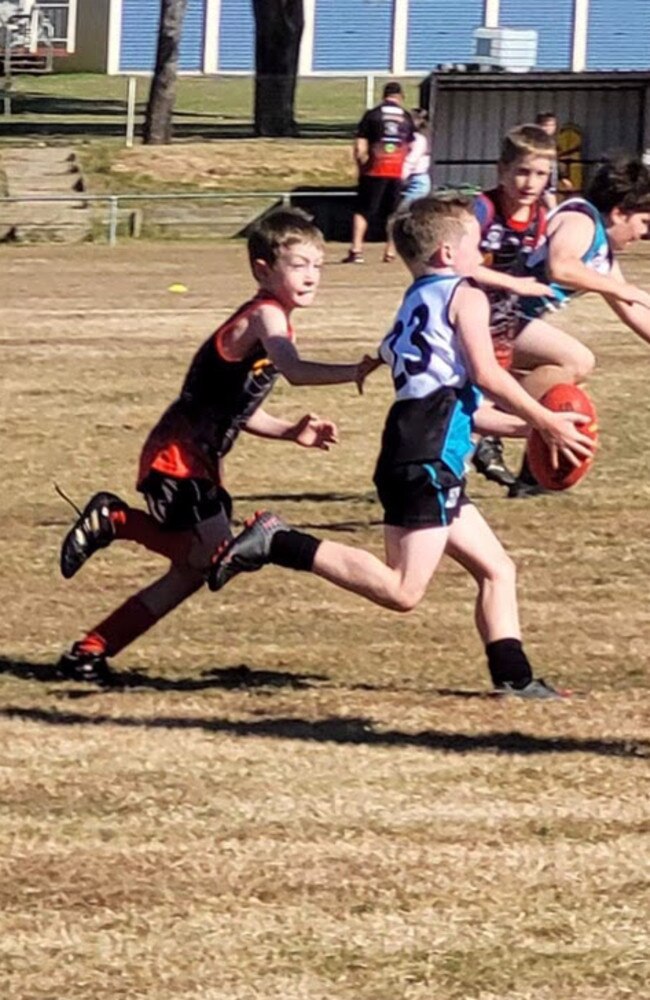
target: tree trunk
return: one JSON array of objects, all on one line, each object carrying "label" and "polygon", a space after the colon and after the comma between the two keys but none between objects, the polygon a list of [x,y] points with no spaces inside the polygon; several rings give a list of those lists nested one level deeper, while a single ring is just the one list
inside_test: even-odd
[{"label": "tree trunk", "polygon": [[256,27],[256,72],[254,117],[256,134],[260,136],[293,136],[299,133],[294,117],[294,106],[300,44],[304,26],[303,0],[252,0]]},{"label": "tree trunk", "polygon": [[171,142],[173,113],[176,94],[179,49],[187,0],[161,0],[161,8],[155,71],[151,85],[144,123],[143,138],[145,144],[166,144]]}]

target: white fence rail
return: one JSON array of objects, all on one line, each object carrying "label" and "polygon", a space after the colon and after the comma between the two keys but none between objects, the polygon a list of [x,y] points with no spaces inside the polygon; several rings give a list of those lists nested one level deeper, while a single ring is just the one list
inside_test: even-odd
[{"label": "white fence rail", "polygon": [[[102,194],[39,195],[7,196],[0,197],[0,211],[3,205],[20,204],[59,204],[66,203],[82,208],[107,205],[106,228],[106,240],[111,247],[118,243],[118,225],[121,209],[128,206],[137,207],[145,202],[200,202],[267,201],[280,202],[286,206],[298,203],[303,199],[353,198],[355,191],[348,189],[338,190],[276,191],[185,193],[148,194],[144,193]],[[28,228],[30,223],[21,223],[22,228]],[[40,224],[36,221],[31,224],[37,229]]]}]

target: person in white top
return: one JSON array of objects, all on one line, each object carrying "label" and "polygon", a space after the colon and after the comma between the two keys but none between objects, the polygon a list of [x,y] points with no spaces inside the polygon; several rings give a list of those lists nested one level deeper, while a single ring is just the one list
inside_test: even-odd
[{"label": "person in white top", "polygon": [[428,116],[425,110],[419,109],[413,109],[411,113],[416,129],[415,135],[410,145],[402,170],[402,192],[401,207],[418,198],[425,197],[431,192],[431,178],[430,174],[431,160],[431,143]]}]

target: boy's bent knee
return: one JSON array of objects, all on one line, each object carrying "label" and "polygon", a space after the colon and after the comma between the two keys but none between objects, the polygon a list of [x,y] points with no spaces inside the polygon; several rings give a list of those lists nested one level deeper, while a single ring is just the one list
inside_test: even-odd
[{"label": "boy's bent knee", "polygon": [[592,351],[585,347],[572,361],[571,365],[569,366],[575,383],[579,383],[589,377],[592,373],[596,364],[596,360]]},{"label": "boy's bent knee", "polygon": [[415,609],[422,599],[424,591],[419,588],[417,590],[409,589],[401,589],[389,598],[386,606],[392,611],[405,614]]}]

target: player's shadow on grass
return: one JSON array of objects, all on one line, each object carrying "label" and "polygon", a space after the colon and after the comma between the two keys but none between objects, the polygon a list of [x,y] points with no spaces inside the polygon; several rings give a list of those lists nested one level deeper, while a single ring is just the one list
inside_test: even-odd
[{"label": "player's shadow on grass", "polygon": [[[260,670],[251,668],[244,664],[236,666],[210,669],[202,672],[199,676],[178,678],[154,676],[135,670],[126,670],[115,674],[115,684],[109,688],[90,687],[86,690],[76,690],[70,693],[70,697],[81,698],[107,690],[118,692],[128,690],[142,688],[159,691],[189,691],[193,692],[213,689],[226,690],[236,690],[256,688],[289,688],[295,690],[302,690],[316,686],[318,682],[327,680],[326,675],[292,673],[284,671]],[[23,680],[33,680],[43,683],[71,683],[60,675],[55,665],[23,661],[0,657],[0,675],[7,674]]]},{"label": "player's shadow on grass", "polygon": [[74,712],[8,706],[0,711],[0,717],[20,719],[55,726],[112,726],[124,728],[195,730],[244,738],[269,738],[344,745],[357,745],[407,747],[461,754],[476,753],[492,753],[508,755],[561,754],[584,753],[607,757],[650,759],[650,740],[627,740],[583,739],[572,737],[540,737],[515,731],[474,734],[454,733],[432,730],[410,733],[394,730],[376,730],[371,719],[331,717],[315,721],[298,718],[273,718],[236,722],[218,718],[174,717],[115,717],[105,714],[90,715]]},{"label": "player's shadow on grass", "polygon": [[[319,673],[302,673],[254,668],[244,664],[234,666],[210,668],[190,677],[170,677],[158,676],[132,669],[114,672],[114,685],[107,687],[91,685],[66,690],[66,697],[78,700],[109,691],[118,693],[138,689],[145,689],[166,692],[194,692],[213,689],[220,690],[279,689],[303,690],[314,689],[401,693],[416,691],[421,694],[464,699],[484,699],[492,696],[489,691],[481,690],[430,688],[410,685],[378,684],[367,682],[340,683],[332,681],[328,675]],[[70,685],[74,683],[62,677],[54,664],[33,662],[4,657],[0,657],[0,675],[11,675],[21,680]]]}]

